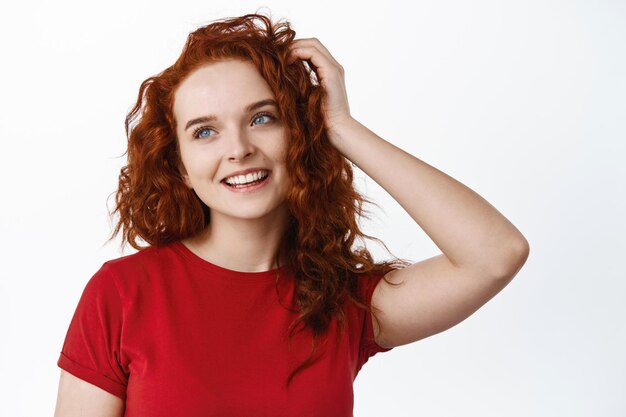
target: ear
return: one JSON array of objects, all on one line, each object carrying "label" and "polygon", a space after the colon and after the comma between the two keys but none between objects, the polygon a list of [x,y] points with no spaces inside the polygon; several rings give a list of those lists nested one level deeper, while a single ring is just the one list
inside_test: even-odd
[{"label": "ear", "polygon": [[189,179],[189,177],[186,171],[186,170],[181,162],[179,162],[178,167],[179,172],[185,184],[189,189],[193,189],[193,187]]},{"label": "ear", "polygon": [[193,189],[193,187],[189,179],[189,177],[184,165],[182,161],[180,150],[178,143],[178,140],[176,140],[176,162],[175,162],[179,173],[185,184],[189,189]]},{"label": "ear", "polygon": [[184,181],[188,188],[193,189],[193,187],[191,183],[187,174],[186,173],[182,175],[182,177]]}]

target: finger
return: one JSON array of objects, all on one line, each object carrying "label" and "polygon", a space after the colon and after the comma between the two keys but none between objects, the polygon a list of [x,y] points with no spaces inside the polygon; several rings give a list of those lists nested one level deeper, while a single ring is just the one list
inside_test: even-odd
[{"label": "finger", "polygon": [[298,49],[306,47],[312,47],[318,50],[322,54],[333,64],[338,67],[342,67],[341,66],[324,45],[316,38],[302,38],[294,41],[291,46],[291,49]]},{"label": "finger", "polygon": [[305,62],[309,68],[308,70],[315,79],[312,83],[316,84],[321,83],[326,84],[329,80],[329,75],[332,70],[330,61],[320,51],[313,47],[301,47],[294,51],[295,60],[299,59]]},{"label": "finger", "polygon": [[331,57],[329,57],[318,49],[319,48],[315,45],[306,46],[302,45],[292,50],[292,56],[293,60],[298,59],[307,60],[314,66],[313,70],[320,70],[320,76],[325,76],[328,71],[332,71],[333,68],[342,74],[343,69],[339,63]]},{"label": "finger", "polygon": [[314,46],[316,47],[322,52],[329,56],[331,55],[327,48],[316,38],[299,38],[301,39],[296,39],[292,42],[290,46],[293,48],[294,47],[307,46]]},{"label": "finger", "polygon": [[314,38],[306,38],[304,39],[299,39],[294,41],[291,46],[291,51],[298,50],[306,48],[315,48],[320,54],[324,55],[327,60],[335,65],[339,65],[339,64],[330,53],[318,39]]}]

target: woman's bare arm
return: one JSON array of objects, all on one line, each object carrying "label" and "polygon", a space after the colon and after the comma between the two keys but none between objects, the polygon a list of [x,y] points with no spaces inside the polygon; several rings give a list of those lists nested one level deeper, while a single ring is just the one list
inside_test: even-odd
[{"label": "woman's bare arm", "polygon": [[392,287],[381,280],[372,296],[371,304],[380,309],[381,334],[374,320],[374,331],[378,345],[392,347],[410,343],[442,331],[458,323],[470,315],[507,285],[525,263],[529,253],[529,244],[519,230],[496,209],[479,195],[458,181],[381,138],[350,116],[345,85],[343,68],[316,38],[296,40],[292,49],[292,60],[301,59],[310,60],[327,95],[324,105],[326,126],[330,142],[346,157],[386,190],[427,234],[443,253],[405,268],[389,272],[385,278],[404,285]]},{"label": "woman's bare arm", "polygon": [[54,417],[122,417],[125,405],[124,400],[63,370],[61,371],[57,402]]},{"label": "woman's bare arm", "polygon": [[529,245],[523,235],[501,214],[490,204],[469,188],[442,172],[385,141],[354,120],[350,127],[340,131],[343,135],[339,147],[352,157],[354,162],[388,191],[431,238],[444,253],[405,268],[389,272],[386,277],[391,282],[403,284],[394,288],[381,280],[372,295],[371,303],[380,309],[380,328],[373,322],[377,343],[385,348],[407,344],[446,330],[467,318],[504,288],[524,265],[529,253]]}]

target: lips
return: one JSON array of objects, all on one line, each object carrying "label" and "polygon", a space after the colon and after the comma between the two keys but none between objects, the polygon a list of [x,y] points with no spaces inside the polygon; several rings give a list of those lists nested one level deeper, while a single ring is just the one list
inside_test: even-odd
[{"label": "lips", "polygon": [[262,181],[269,176],[269,171],[257,171],[257,172],[243,176],[236,176],[227,178],[224,182],[229,185],[235,187],[239,187],[249,185],[253,185]]},{"label": "lips", "polygon": [[256,168],[251,168],[239,171],[236,171],[229,174],[222,179],[221,182],[225,182],[226,179],[230,177],[241,175],[246,175],[249,173],[251,173],[259,171],[264,171],[271,172],[271,170],[261,167],[254,167]]},{"label": "lips", "polygon": [[270,180],[272,175],[270,171],[267,176],[260,182],[249,185],[245,185],[241,186],[237,185],[233,186],[227,184],[225,180],[221,182],[226,189],[235,193],[244,194],[254,193],[258,190],[262,189],[267,185]]}]

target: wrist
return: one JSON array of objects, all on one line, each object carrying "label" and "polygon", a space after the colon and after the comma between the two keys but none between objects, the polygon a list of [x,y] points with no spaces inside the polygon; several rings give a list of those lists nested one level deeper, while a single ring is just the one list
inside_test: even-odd
[{"label": "wrist", "polygon": [[339,119],[327,123],[327,134],[330,141],[334,146],[336,146],[349,135],[349,132],[354,130],[359,124],[355,119],[349,115]]}]

